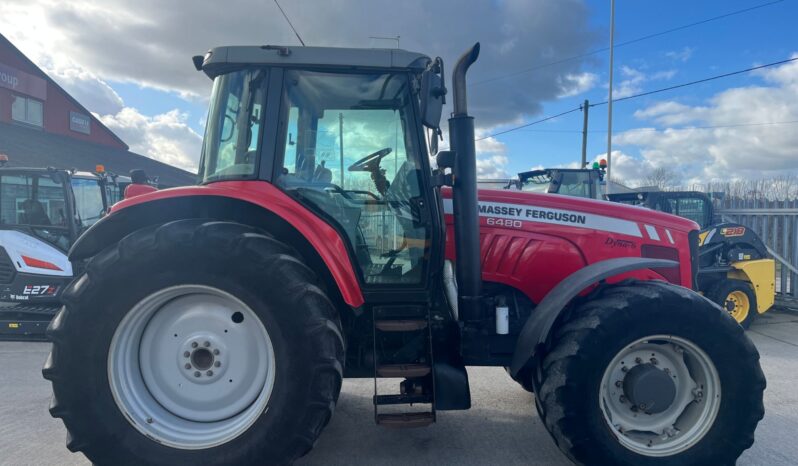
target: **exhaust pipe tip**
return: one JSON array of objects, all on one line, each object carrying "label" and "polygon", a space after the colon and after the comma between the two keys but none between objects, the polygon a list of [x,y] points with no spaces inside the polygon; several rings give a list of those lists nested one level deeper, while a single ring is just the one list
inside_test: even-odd
[{"label": "exhaust pipe tip", "polygon": [[461,55],[456,64],[452,74],[453,88],[453,116],[462,116],[467,115],[466,80],[466,73],[471,65],[478,59],[481,47],[478,41],[471,48]]},{"label": "exhaust pipe tip", "polygon": [[465,58],[466,66],[467,67],[474,63],[478,58],[480,51],[481,46],[479,42],[476,42],[472,47],[472,48],[464,53],[458,61],[463,61]]}]

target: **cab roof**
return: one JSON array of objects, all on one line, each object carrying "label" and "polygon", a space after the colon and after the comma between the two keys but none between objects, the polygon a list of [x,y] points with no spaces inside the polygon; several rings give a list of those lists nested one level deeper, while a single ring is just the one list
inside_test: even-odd
[{"label": "cab roof", "polygon": [[226,46],[213,48],[203,56],[194,57],[195,68],[203,71],[211,78],[242,66],[249,65],[298,67],[313,67],[343,69],[381,69],[422,71],[431,60],[427,55],[399,49],[318,47],[296,46],[278,46],[266,45],[262,46]]}]

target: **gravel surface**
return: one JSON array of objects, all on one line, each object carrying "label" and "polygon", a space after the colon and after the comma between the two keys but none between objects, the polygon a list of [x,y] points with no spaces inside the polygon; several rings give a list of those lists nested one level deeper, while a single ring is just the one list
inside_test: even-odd
[{"label": "gravel surface", "polygon": [[[371,400],[373,387],[371,379],[346,380],[335,415],[313,451],[298,463],[304,465],[409,465],[418,464],[457,465],[508,464],[539,465],[566,465],[570,464],[555,446],[536,415],[532,396],[517,386],[501,368],[469,368],[473,405],[469,411],[439,412],[437,424],[422,429],[396,430],[381,428],[374,424]],[[47,412],[50,395],[50,384],[41,378],[40,370],[49,349],[48,343],[0,342],[0,465],[42,464],[85,465],[90,464],[82,455],[70,453],[64,446],[65,430],[60,420],[52,419]],[[765,394],[766,416],[759,426],[755,445],[740,458],[738,465],[798,465],[798,444],[795,440],[798,422],[798,313],[771,312],[759,319],[749,333],[762,355],[762,364],[768,379],[768,388]]]}]

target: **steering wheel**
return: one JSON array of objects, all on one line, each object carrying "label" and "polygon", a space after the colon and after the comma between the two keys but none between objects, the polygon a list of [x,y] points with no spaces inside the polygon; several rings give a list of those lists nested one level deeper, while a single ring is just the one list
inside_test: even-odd
[{"label": "steering wheel", "polygon": [[378,169],[381,159],[383,158],[392,152],[392,148],[385,148],[368,155],[355,162],[348,167],[348,171],[361,171],[372,172]]}]

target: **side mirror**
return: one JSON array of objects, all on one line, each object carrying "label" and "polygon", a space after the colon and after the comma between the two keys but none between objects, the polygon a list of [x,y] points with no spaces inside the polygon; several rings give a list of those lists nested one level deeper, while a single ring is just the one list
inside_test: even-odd
[{"label": "side mirror", "polygon": [[421,79],[420,99],[421,119],[423,124],[428,127],[434,129],[439,129],[443,105],[445,101],[446,90],[443,77],[443,60],[439,57],[434,60],[422,74]]},{"label": "side mirror", "polygon": [[438,152],[436,158],[436,163],[439,169],[443,170],[448,168],[449,169],[453,169],[455,164],[455,159],[456,155],[454,151],[448,150]]}]

